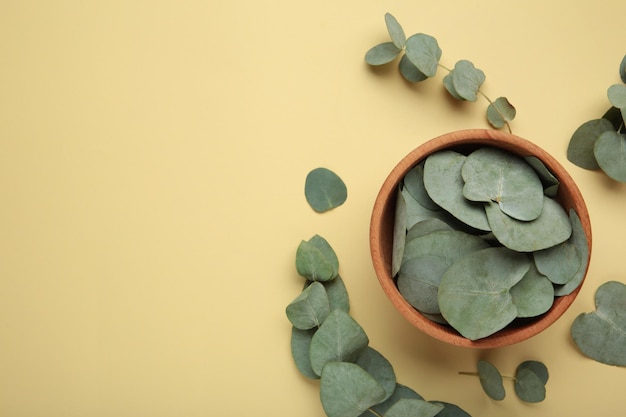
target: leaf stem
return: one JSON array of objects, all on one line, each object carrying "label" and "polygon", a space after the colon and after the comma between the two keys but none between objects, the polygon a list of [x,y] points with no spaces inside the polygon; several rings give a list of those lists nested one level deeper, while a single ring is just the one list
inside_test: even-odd
[{"label": "leaf stem", "polygon": [[366,409],[373,414],[378,417],[383,417],[383,415],[382,415],[371,408]]},{"label": "leaf stem", "polygon": [[[461,375],[474,376],[479,376],[479,372],[461,371],[457,372]],[[516,380],[516,378],[511,376],[502,375],[502,378],[505,379]]]}]

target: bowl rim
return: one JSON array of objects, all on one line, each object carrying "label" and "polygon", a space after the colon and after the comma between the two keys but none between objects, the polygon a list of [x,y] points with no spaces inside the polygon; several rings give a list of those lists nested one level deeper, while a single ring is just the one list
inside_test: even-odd
[{"label": "bowl rim", "polygon": [[[581,192],[571,176],[554,157],[534,143],[510,133],[489,129],[467,129],[447,133],[427,141],[410,152],[396,164],[383,183],[373,206],[370,224],[370,251],[376,275],[383,290],[394,306],[406,320],[423,332],[441,341],[457,346],[475,348],[494,348],[516,344],[542,332],[564,314],[579,293],[588,273],[592,249],[592,235],[589,214]],[[577,288],[568,295],[556,297],[550,310],[537,318],[513,327],[509,326],[487,337],[473,341],[462,336],[450,326],[439,324],[429,319],[408,303],[400,293],[391,274],[391,257],[392,228],[388,227],[390,211],[392,221],[398,183],[412,167],[434,151],[463,146],[492,146],[507,150],[521,156],[534,156],[541,160],[560,182],[557,199],[566,209],[573,208],[579,217],[586,236],[589,249],[587,265],[583,279]],[[391,232],[383,235],[386,226]]]}]

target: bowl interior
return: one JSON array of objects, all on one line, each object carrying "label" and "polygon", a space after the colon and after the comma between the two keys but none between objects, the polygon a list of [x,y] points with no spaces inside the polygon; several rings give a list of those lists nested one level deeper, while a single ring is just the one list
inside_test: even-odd
[{"label": "bowl interior", "polygon": [[383,184],[374,205],[370,227],[370,248],[375,272],[385,293],[401,314],[410,322],[424,332],[442,341],[459,346],[482,348],[491,348],[509,345],[520,342],[541,332],[558,319],[567,309],[575,299],[582,285],[568,295],[556,298],[550,310],[542,315],[531,319],[516,319],[514,323],[502,330],[488,337],[474,341],[465,338],[450,326],[439,324],[428,319],[408,303],[400,293],[391,274],[391,264],[396,196],[398,184],[412,167],[433,152],[445,149],[450,149],[465,153],[482,146],[491,146],[500,148],[521,156],[534,156],[541,160],[560,182],[558,193],[556,199],[567,210],[574,209],[579,217],[586,235],[589,248],[589,258],[591,254],[591,226],[588,212],[581,193],[571,177],[556,159],[533,143],[511,134],[493,130],[465,130],[447,134],[428,141],[411,152],[396,165]]}]

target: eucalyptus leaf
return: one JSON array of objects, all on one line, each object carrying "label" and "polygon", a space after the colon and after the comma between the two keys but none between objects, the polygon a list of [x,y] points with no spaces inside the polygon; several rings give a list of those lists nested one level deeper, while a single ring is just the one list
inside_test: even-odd
[{"label": "eucalyptus leaf", "polygon": [[478,374],[480,381],[480,383],[485,393],[491,398],[497,401],[500,401],[504,399],[506,394],[504,389],[502,376],[495,366],[486,360],[479,360],[477,366]]},{"label": "eucalyptus leaf", "polygon": [[621,109],[626,109],[626,85],[620,84],[615,84],[610,86],[607,92],[608,97],[611,104],[615,107]]},{"label": "eucalyptus leaf", "polygon": [[539,177],[533,168],[522,158],[509,152],[492,147],[482,147],[468,155],[461,172],[464,181],[463,194],[469,200],[481,202],[496,202],[504,213],[518,220],[529,221],[538,218],[542,211],[544,201],[543,186]]},{"label": "eucalyptus leaf", "polygon": [[409,59],[405,53],[401,59],[399,65],[399,70],[403,78],[410,82],[416,83],[428,79],[428,76],[421,72]]},{"label": "eucalyptus leaf", "polygon": [[308,173],[305,182],[305,197],[310,206],[317,212],[324,212],[342,205],[347,200],[347,189],[345,184],[341,178],[332,171],[326,168],[321,167],[313,170]]},{"label": "eucalyptus leaf", "polygon": [[350,362],[354,362],[365,349],[369,343],[369,339],[362,328],[348,313],[338,309],[332,311],[313,336],[311,341],[310,352],[311,367],[316,374],[321,375],[322,369],[326,363],[331,361]]},{"label": "eucalyptus leaf", "polygon": [[437,297],[439,284],[444,273],[449,268],[450,264],[443,256],[423,255],[411,259],[402,265],[398,276],[397,283],[398,289],[402,295],[413,307],[422,312],[430,314],[439,314],[440,312]]},{"label": "eucalyptus leaf", "polygon": [[467,60],[460,60],[455,65],[452,75],[452,82],[455,90],[459,96],[468,101],[476,101],[478,92],[480,87],[485,80],[485,76],[482,70],[475,68],[474,64]]},{"label": "eucalyptus leaf", "polygon": [[489,244],[479,237],[456,230],[438,230],[415,238],[406,243],[403,264],[411,259],[428,255],[443,257],[450,264],[467,255],[482,249],[488,248]]},{"label": "eucalyptus leaf", "polygon": [[514,106],[510,103],[506,97],[500,97],[491,103],[490,103],[487,109],[487,118],[489,123],[494,127],[498,129],[503,127],[507,122],[511,121],[515,118],[516,114],[516,110]]},{"label": "eucalyptus leaf", "polygon": [[486,205],[486,211],[492,231],[500,243],[512,250],[523,252],[532,252],[549,248],[565,241],[571,236],[572,227],[567,214],[560,204],[551,198],[544,196],[544,203],[541,215],[533,221],[520,221],[512,218],[501,211],[499,205],[493,202]]},{"label": "eucalyptus leaf", "polygon": [[334,279],[338,275],[339,262],[336,254],[328,242],[322,236],[316,235],[307,241],[302,241],[298,247],[296,254],[296,268],[298,273],[309,280],[314,281],[326,281]]},{"label": "eucalyptus leaf", "polygon": [[403,29],[394,16],[389,13],[385,13],[385,18],[386,26],[389,34],[394,44],[398,49],[402,49],[404,46],[406,41],[406,37]]},{"label": "eucalyptus leaf", "polygon": [[619,74],[622,81],[622,82],[626,83],[626,55],[625,55],[622,60],[619,67]]},{"label": "eucalyptus leaf", "polygon": [[550,280],[539,273],[533,264],[532,264],[524,277],[516,284],[511,288],[510,292],[512,299],[517,311],[517,318],[536,317],[548,311],[554,303],[554,288]]},{"label": "eucalyptus leaf", "polygon": [[444,274],[439,285],[438,300],[440,309],[443,316],[457,331],[470,340],[476,340],[491,335],[507,326],[517,317],[517,310],[509,290],[522,279],[530,268],[530,261],[527,255],[512,251],[502,247],[494,247],[477,251],[454,262]]},{"label": "eucalyptus leaf", "polygon": [[369,373],[380,385],[385,390],[386,394],[384,398],[380,401],[384,401],[391,397],[396,387],[396,378],[394,370],[392,366],[388,360],[376,350],[368,346],[358,358],[355,363]]},{"label": "eucalyptus leaf", "polygon": [[437,415],[437,417],[470,417],[472,416],[459,407],[457,405],[441,401],[431,401],[431,403],[436,404],[442,405],[444,408]]},{"label": "eucalyptus leaf", "polygon": [[428,77],[433,77],[436,73],[438,64],[442,54],[442,52],[435,38],[429,35],[420,33],[410,36],[406,41],[405,48],[405,52],[409,60],[424,74]]},{"label": "eucalyptus leaf", "polygon": [[391,397],[381,403],[375,405],[363,413],[360,417],[378,417],[382,415],[384,416],[388,409],[401,399],[418,399],[423,400],[423,397],[410,388],[401,384],[397,383],[394,391]]},{"label": "eucalyptus leaf", "polygon": [[600,167],[608,176],[617,181],[626,182],[626,134],[621,134],[614,131],[608,131],[601,134],[596,141],[594,145],[594,155]]},{"label": "eucalyptus leaf", "polygon": [[620,130],[620,127],[623,127],[624,123],[622,115],[622,111],[617,107],[611,106],[605,113],[602,118],[610,121],[613,126],[613,130],[618,131]]},{"label": "eucalyptus leaf", "polygon": [[385,390],[364,370],[356,364],[344,362],[330,362],[325,365],[321,374],[320,389],[320,397],[324,411],[328,417],[357,417],[370,407],[382,401],[386,394]]},{"label": "eucalyptus leaf", "polygon": [[430,210],[439,210],[441,209],[431,198],[426,190],[424,183],[424,162],[421,162],[409,170],[403,179],[404,186],[411,196],[422,206]]},{"label": "eucalyptus leaf", "polygon": [[567,160],[584,169],[592,170],[596,170],[600,168],[594,154],[594,145],[599,136],[605,132],[614,130],[611,122],[606,119],[602,118],[588,121],[584,123],[575,131],[570,140],[567,151]]},{"label": "eucalyptus leaf", "polygon": [[393,404],[384,415],[384,417],[434,417],[441,411],[444,409],[444,405],[431,403],[420,399],[402,399]]},{"label": "eucalyptus leaf", "polygon": [[396,196],[396,201],[394,221],[394,227],[392,249],[391,272],[391,276],[394,278],[400,269],[406,241],[408,216],[406,204],[404,197],[401,191],[399,189]]},{"label": "eucalyptus leaf", "polygon": [[310,379],[319,379],[319,375],[315,373],[311,367],[310,356],[310,347],[312,338],[317,329],[303,330],[292,327],[291,342],[291,352],[297,369],[306,377]]},{"label": "eucalyptus leaf", "polygon": [[528,360],[521,363],[517,368],[516,373],[524,369],[528,369],[529,370],[537,375],[544,385],[548,382],[549,378],[549,373],[546,365],[539,361]]},{"label": "eucalyptus leaf", "polygon": [[412,197],[405,187],[400,193],[403,195],[406,211],[407,221],[406,226],[409,230],[416,224],[425,220],[437,218],[449,224],[452,216],[449,213],[442,210],[431,210],[424,207]]},{"label": "eucalyptus leaf", "polygon": [[581,314],[575,319],[571,327],[571,334],[574,341],[584,355],[596,361],[610,365],[626,367],[626,285],[616,281],[609,281],[600,286],[597,290],[595,296],[595,312]]},{"label": "eucalyptus leaf", "polygon": [[377,45],[369,49],[366,53],[365,57],[365,61],[370,65],[374,66],[378,66],[386,64],[396,59],[401,51],[393,42],[385,42]]},{"label": "eucalyptus leaf", "polygon": [[518,370],[515,377],[514,386],[515,391],[518,397],[525,402],[534,403],[540,402],[544,400],[546,395],[546,390],[545,385],[539,376],[526,367]]},{"label": "eucalyptus leaf", "polygon": [[434,217],[419,222],[414,225],[407,231],[406,236],[406,241],[409,241],[421,236],[437,231],[447,231],[454,230],[449,224],[439,219],[439,218]]},{"label": "eucalyptus leaf", "polygon": [[573,246],[575,246],[581,262],[577,271],[573,278],[563,285],[555,286],[555,295],[558,296],[568,295],[580,285],[585,276],[587,270],[589,259],[589,246],[586,235],[578,214],[572,209],[570,209],[569,216],[572,227],[572,234],[569,241]]},{"label": "eucalyptus leaf", "polygon": [[553,247],[539,251],[533,253],[535,264],[539,272],[546,276],[549,280],[555,284],[565,284],[571,280],[576,274],[580,267],[582,262],[581,257],[576,247],[573,243],[572,237],[567,241]]},{"label": "eucalyptus leaf", "polygon": [[[348,313],[350,309],[349,296],[344,282],[341,276],[337,274],[336,278],[329,281],[319,282],[324,286],[329,302],[330,310],[340,309],[347,313]],[[306,288],[314,283],[319,281],[309,281],[307,280],[304,287]]]},{"label": "eucalyptus leaf", "polygon": [[299,329],[306,330],[316,327],[319,327],[330,313],[330,306],[327,294],[323,285],[318,282],[314,282],[300,293],[286,308],[286,315],[293,326]]},{"label": "eucalyptus leaf", "polygon": [[454,68],[453,70],[445,76],[444,76],[443,80],[443,84],[445,88],[451,96],[457,100],[463,101],[464,99],[456,90],[453,81],[453,76]]},{"label": "eucalyptus leaf", "polygon": [[467,157],[459,153],[448,150],[443,150],[429,155],[425,162],[424,169],[424,184],[427,191],[432,200],[459,220],[476,229],[487,231],[491,231],[485,212],[484,205],[468,201],[463,194],[464,181],[461,172]]},{"label": "eucalyptus leaf", "polygon": [[[554,175],[545,165],[540,159],[535,156],[527,156],[523,158],[535,171],[539,177],[544,188],[544,194],[548,195],[547,189],[552,188],[556,186],[555,191],[558,190],[559,180]],[[556,197],[556,192],[553,192],[549,197]]]}]

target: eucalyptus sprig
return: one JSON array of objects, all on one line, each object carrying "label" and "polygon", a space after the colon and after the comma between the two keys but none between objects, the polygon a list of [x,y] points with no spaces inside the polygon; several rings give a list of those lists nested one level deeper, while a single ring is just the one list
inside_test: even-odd
[{"label": "eucalyptus sprig", "polygon": [[488,101],[486,116],[490,125],[497,129],[505,127],[511,132],[510,122],[515,118],[516,110],[505,96],[492,100],[480,89],[486,78],[483,71],[475,67],[471,61],[465,60],[459,60],[452,69],[440,64],[442,52],[435,37],[422,33],[417,33],[407,38],[402,27],[393,15],[385,13],[385,22],[391,41],[381,43],[368,50],[365,56],[365,60],[369,65],[376,66],[384,65],[396,60],[400,55],[399,70],[404,79],[413,83],[421,82],[436,75],[438,67],[448,72],[443,79],[443,85],[451,96],[460,101],[476,101],[479,95]]},{"label": "eucalyptus sprig", "polygon": [[[568,160],[581,168],[591,170],[601,170],[609,177],[620,182],[626,182],[626,85],[621,84],[612,84],[606,92],[611,106],[601,118],[589,120],[578,127],[571,137],[567,151]],[[619,67],[619,74],[622,82],[626,83],[626,56],[624,56]]]},{"label": "eucalyptus sprig", "polygon": [[456,405],[440,401],[427,401],[415,391],[398,383],[392,366],[384,356],[369,345],[369,339],[363,328],[349,315],[350,305],[347,291],[339,272],[339,263],[336,253],[323,237],[316,235],[307,241],[302,240],[296,252],[296,270],[305,280],[303,291],[286,307],[286,315],[292,325],[291,350],[297,368],[305,377],[320,381],[320,399],[327,417],[433,417],[437,416],[456,417],[472,417]]}]

